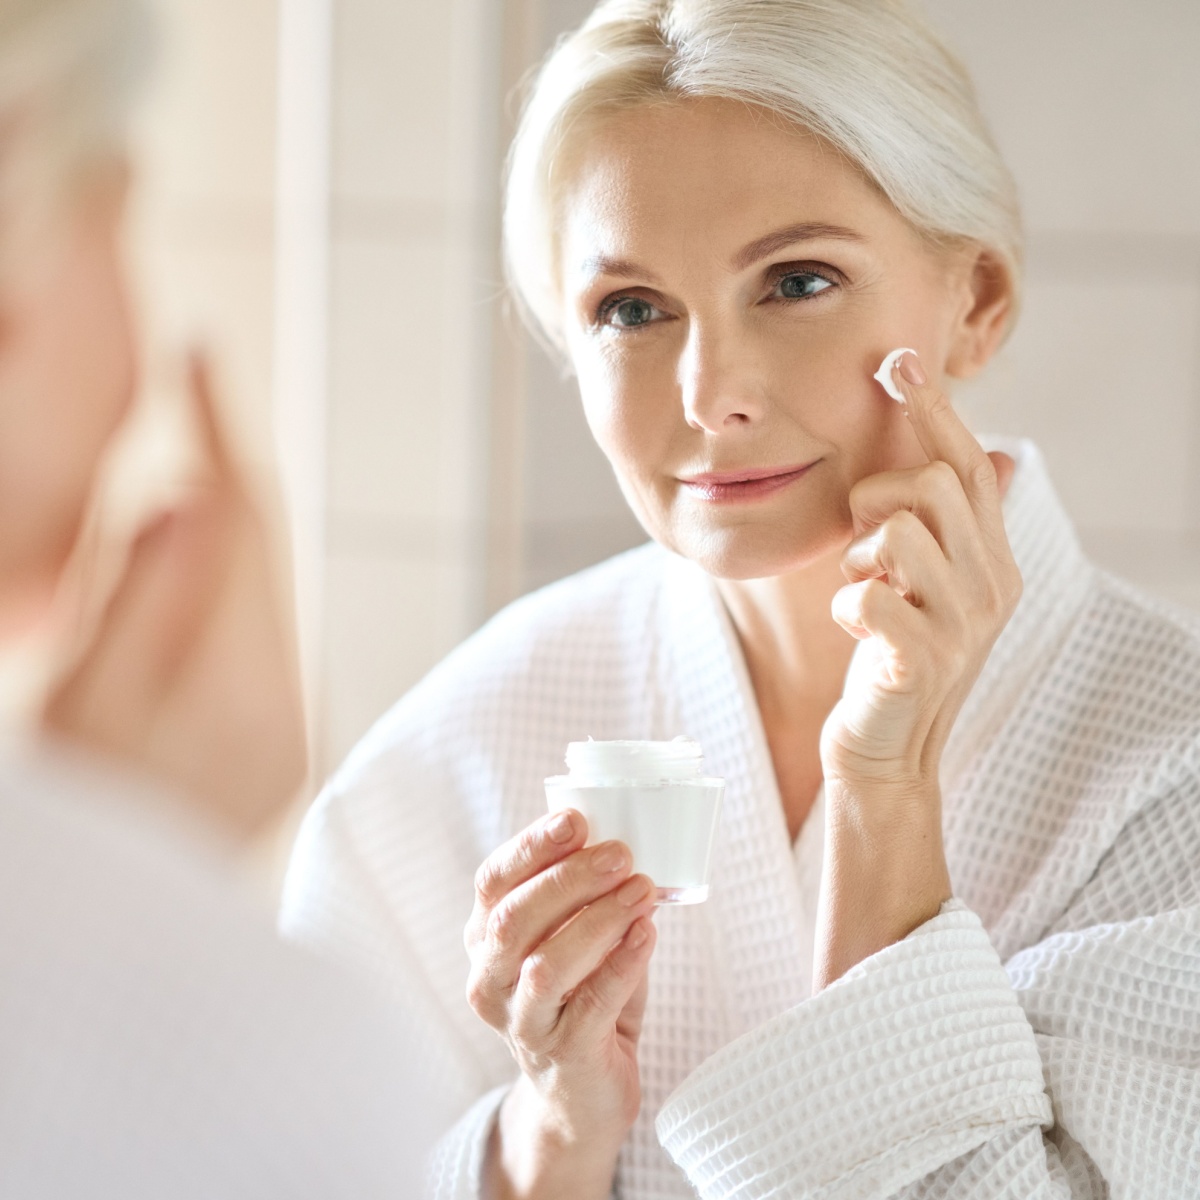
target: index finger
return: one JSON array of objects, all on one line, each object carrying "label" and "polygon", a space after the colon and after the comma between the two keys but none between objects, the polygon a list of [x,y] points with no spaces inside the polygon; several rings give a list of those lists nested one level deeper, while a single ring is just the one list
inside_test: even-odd
[{"label": "index finger", "polygon": [[564,810],[539,819],[489,855],[480,866],[475,877],[476,902],[489,911],[514,889],[581,847],[587,838],[586,820],[574,810]]},{"label": "index finger", "polygon": [[207,355],[197,349],[188,354],[187,369],[191,408],[205,465],[221,478],[235,476],[235,456],[228,431],[219,409],[212,378],[212,367]]},{"label": "index finger", "polygon": [[909,352],[901,357],[893,370],[893,379],[905,396],[905,410],[915,434],[929,460],[946,462],[955,472],[961,483],[966,497],[982,526],[994,534],[1005,536],[1000,506],[1000,497],[995,466],[978,441],[963,422],[944,393],[929,382],[915,353]]}]

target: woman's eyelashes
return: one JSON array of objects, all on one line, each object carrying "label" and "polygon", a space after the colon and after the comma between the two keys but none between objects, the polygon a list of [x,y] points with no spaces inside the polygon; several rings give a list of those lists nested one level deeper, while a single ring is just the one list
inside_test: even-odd
[{"label": "woman's eyelashes", "polygon": [[[842,276],[832,267],[799,266],[795,264],[784,264],[769,270],[766,282],[767,292],[763,300],[791,303],[809,301],[842,285]],[[635,330],[657,322],[672,315],[641,294],[616,293],[602,300],[594,315],[593,326],[598,329],[605,328],[626,331]]]},{"label": "woman's eyelashes", "polygon": [[809,266],[799,267],[789,264],[774,269],[770,273],[773,285],[768,299],[792,302],[809,300],[839,286],[840,280],[837,273],[831,268],[819,269]]},{"label": "woman's eyelashes", "polygon": [[667,314],[644,297],[618,294],[607,298],[600,305],[595,318],[595,325],[625,330],[637,328],[651,323]]}]

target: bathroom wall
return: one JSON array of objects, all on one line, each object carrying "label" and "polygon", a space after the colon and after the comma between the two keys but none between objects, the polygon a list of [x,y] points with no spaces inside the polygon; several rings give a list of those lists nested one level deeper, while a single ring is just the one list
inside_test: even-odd
[{"label": "bathroom wall", "polygon": [[277,34],[277,0],[153,0],[159,50],[138,120],[130,246],[138,277],[141,314],[146,330],[150,385],[163,387],[170,381],[172,359],[190,345],[203,344],[215,357],[225,405],[247,456],[261,462],[271,458],[273,443],[272,391]]},{"label": "bathroom wall", "polygon": [[1021,186],[1029,237],[1029,273],[1026,309],[1016,334],[988,375],[963,395],[976,427],[1025,434],[1039,442],[1087,546],[1101,563],[1169,598],[1200,608],[1200,82],[1194,68],[1194,48],[1200,44],[1200,7],[1183,0],[1154,0],[1134,6],[1118,0],[1080,0],[1051,4],[1014,0],[1003,5],[931,0],[929,9],[969,61],[995,132]]},{"label": "bathroom wall", "polygon": [[[624,502],[606,460],[594,444],[582,415],[574,380],[566,379],[531,338],[523,340],[527,381],[524,423],[519,590],[528,591],[646,540],[644,534]],[[563,31],[576,27],[594,7],[592,0],[535,0],[538,56],[548,50]]]},{"label": "bathroom wall", "polygon": [[497,0],[462,0],[434,5],[384,0],[337,0],[332,5],[328,328],[328,391],[322,645],[317,687],[318,713],[317,776],[336,762],[373,719],[485,617],[489,536],[489,445],[494,432],[490,329],[499,293],[496,241],[505,6]]}]

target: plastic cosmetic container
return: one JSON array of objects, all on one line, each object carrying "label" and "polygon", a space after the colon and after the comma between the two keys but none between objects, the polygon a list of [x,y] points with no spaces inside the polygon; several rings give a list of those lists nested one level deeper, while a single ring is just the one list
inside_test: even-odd
[{"label": "plastic cosmetic container", "polygon": [[583,814],[589,825],[588,845],[609,840],[623,841],[632,851],[635,872],[649,875],[656,887],[658,904],[696,904],[708,898],[710,860],[725,784],[723,779],[704,776],[702,747],[690,738],[682,737],[669,741],[590,741],[569,743],[566,755],[568,774],[549,778],[544,782],[550,811],[572,808]]}]

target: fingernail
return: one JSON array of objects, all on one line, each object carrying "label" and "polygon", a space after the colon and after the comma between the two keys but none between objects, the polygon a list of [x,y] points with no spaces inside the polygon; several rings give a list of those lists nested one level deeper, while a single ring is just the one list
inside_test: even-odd
[{"label": "fingernail", "polygon": [[927,382],[927,378],[919,359],[916,354],[910,351],[901,357],[898,364],[901,375],[913,386],[924,386]]},{"label": "fingernail", "polygon": [[546,828],[546,832],[551,840],[560,844],[568,842],[573,835],[574,829],[571,814],[564,812],[556,815],[549,823]]},{"label": "fingernail", "polygon": [[627,859],[627,854],[623,846],[619,844],[607,844],[598,849],[593,858],[593,868],[600,874],[618,871],[626,865]]},{"label": "fingernail", "polygon": [[639,948],[646,943],[649,933],[643,921],[639,919],[631,928],[626,936],[626,943],[629,948],[635,950]]},{"label": "fingernail", "polygon": [[623,884],[616,894],[619,901],[623,906],[632,907],[643,901],[649,894],[649,885],[644,877],[636,877]]}]

